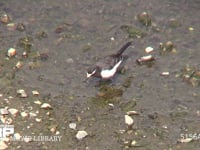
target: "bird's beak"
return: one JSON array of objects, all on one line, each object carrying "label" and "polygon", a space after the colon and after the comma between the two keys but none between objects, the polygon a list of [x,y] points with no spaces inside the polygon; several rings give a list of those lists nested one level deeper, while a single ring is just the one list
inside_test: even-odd
[{"label": "bird's beak", "polygon": [[86,74],[87,78],[88,79],[93,75],[88,73]]}]

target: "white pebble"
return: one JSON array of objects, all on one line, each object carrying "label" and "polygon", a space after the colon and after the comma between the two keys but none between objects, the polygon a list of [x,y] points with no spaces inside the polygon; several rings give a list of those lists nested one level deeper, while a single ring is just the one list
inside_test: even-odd
[{"label": "white pebble", "polygon": [[76,135],[76,138],[79,140],[81,140],[87,136],[88,134],[86,131],[82,130],[80,131],[78,131]]},{"label": "white pebble", "polygon": [[134,121],[132,118],[133,117],[128,116],[130,115],[125,115],[125,123],[129,126],[133,125]]},{"label": "white pebble", "polygon": [[4,108],[2,108],[1,110],[0,108],[1,115],[8,115],[8,110]]},{"label": "white pebble", "polygon": [[36,104],[41,105],[43,103],[41,101],[37,100],[33,102]]},{"label": "white pebble", "polygon": [[40,118],[35,118],[36,123],[37,122],[41,122],[43,120]]},{"label": "white pebble", "polygon": [[70,129],[76,130],[76,125],[77,127],[76,123],[70,123],[69,126]]},{"label": "white pebble", "polygon": [[24,118],[28,116],[28,113],[26,112],[21,112],[20,115]]},{"label": "white pebble", "polygon": [[32,93],[35,97],[36,96],[40,94],[39,93],[37,90],[33,90]]},{"label": "white pebble", "polygon": [[3,150],[8,148],[8,146],[4,141],[0,141],[0,149]]},{"label": "white pebble", "polygon": [[48,109],[48,108],[52,108],[52,106],[51,105],[47,103],[43,103],[41,106],[41,108]]},{"label": "white pebble", "polygon": [[152,52],[154,49],[151,47],[146,47],[145,52],[148,53]]},{"label": "white pebble", "polygon": [[16,116],[17,115],[19,111],[17,109],[11,108],[7,110],[9,111],[9,113],[14,116]]},{"label": "white pebble", "polygon": [[136,111],[129,111],[128,110],[127,115],[138,115],[140,114]]},{"label": "white pebble", "polygon": [[16,55],[16,49],[12,48],[9,48],[7,52],[8,57],[12,57]]},{"label": "white pebble", "polygon": [[164,76],[169,76],[170,73],[168,72],[162,72],[161,75]]}]

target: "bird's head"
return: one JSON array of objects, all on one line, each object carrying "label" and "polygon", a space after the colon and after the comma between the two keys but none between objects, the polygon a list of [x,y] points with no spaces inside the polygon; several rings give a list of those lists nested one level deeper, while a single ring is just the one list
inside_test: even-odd
[{"label": "bird's head", "polygon": [[88,69],[88,70],[86,74],[87,74],[87,79],[95,75],[95,74],[97,70],[96,68],[92,68]]}]

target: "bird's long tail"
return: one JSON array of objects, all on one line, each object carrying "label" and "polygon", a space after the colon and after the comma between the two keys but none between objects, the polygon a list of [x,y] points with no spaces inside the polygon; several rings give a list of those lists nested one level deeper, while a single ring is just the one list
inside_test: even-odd
[{"label": "bird's long tail", "polygon": [[128,42],[123,46],[122,47],[116,54],[117,57],[120,57],[125,50],[132,44],[132,41]]}]

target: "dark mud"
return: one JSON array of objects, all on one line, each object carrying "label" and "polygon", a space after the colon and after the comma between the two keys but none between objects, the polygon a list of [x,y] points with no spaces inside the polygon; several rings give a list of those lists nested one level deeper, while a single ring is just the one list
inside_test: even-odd
[{"label": "dark mud", "polygon": [[[179,144],[178,139],[185,138],[190,134],[195,137],[195,134],[200,135],[199,120],[200,113],[199,84],[191,84],[190,80],[185,73],[191,75],[195,72],[195,82],[199,80],[199,59],[200,55],[199,44],[200,1],[196,0],[170,0],[166,1],[158,0],[115,0],[93,1],[89,0],[79,1],[59,0],[55,1],[39,0],[32,1],[28,0],[15,1],[1,0],[0,5],[1,12],[10,15],[10,22],[23,24],[18,28],[8,27],[6,23],[0,23],[0,81],[1,107],[16,108],[20,112],[24,111],[37,113],[36,118],[42,118],[41,122],[35,121],[35,117],[22,118],[19,114],[15,117],[11,116],[16,133],[22,135],[44,135],[49,136],[57,134],[50,129],[54,128],[62,138],[60,142],[27,142],[7,141],[8,149],[41,149],[114,150],[127,149],[150,150],[164,150],[177,149],[186,150],[191,149],[195,150],[199,149],[199,138],[193,138],[191,142]],[[100,82],[95,79],[84,83],[86,70],[99,57],[110,54],[116,51],[126,42],[131,40],[135,43],[125,53],[129,56],[120,74],[114,78],[112,83]],[[144,55],[146,46],[153,46],[155,61],[150,65],[138,65],[135,60]],[[135,122],[132,128],[127,128],[124,119],[125,112],[134,110],[140,114],[132,116]],[[78,130],[87,130],[88,136],[82,140],[77,140],[75,136],[77,132],[69,128],[70,122],[75,122]],[[172,41],[176,51],[160,53],[159,44]],[[145,11],[150,15],[152,21],[142,22],[137,19],[137,15]],[[17,55],[12,58],[7,59],[6,52],[11,47],[16,48]],[[41,109],[34,101],[51,104],[52,109]],[[21,98],[15,93],[19,89],[23,89],[28,93],[28,98]],[[39,91],[40,95],[35,97],[31,93],[32,89]],[[24,64],[17,70],[15,65],[19,60]],[[169,76],[160,76],[163,71],[169,71]],[[27,57],[22,56],[24,51],[28,53]],[[194,70],[184,69],[188,66]],[[22,42],[23,38],[28,39]]]}]

